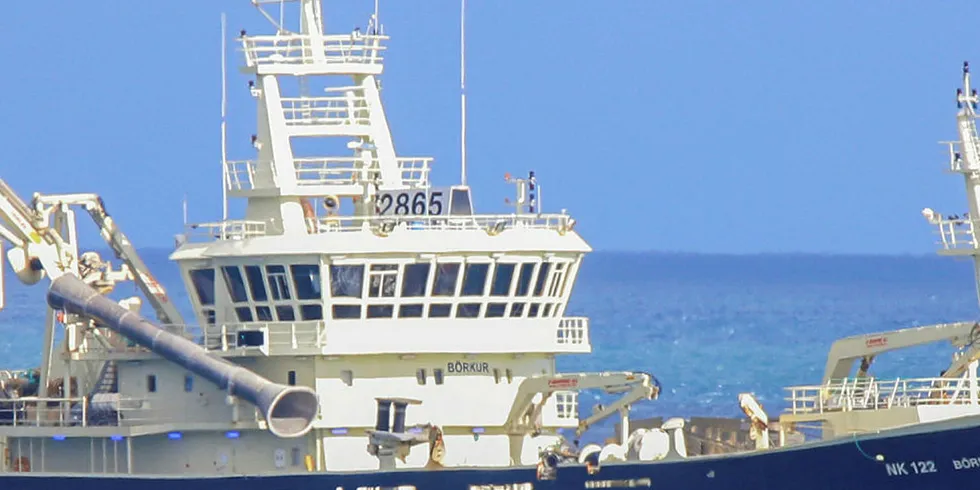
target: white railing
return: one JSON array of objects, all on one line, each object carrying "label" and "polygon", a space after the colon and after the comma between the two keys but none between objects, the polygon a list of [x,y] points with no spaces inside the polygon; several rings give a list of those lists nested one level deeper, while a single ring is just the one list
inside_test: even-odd
[{"label": "white railing", "polygon": [[366,99],[360,95],[344,96],[305,97],[286,97],[281,99],[286,125],[369,125],[370,121]]},{"label": "white railing", "polygon": [[[359,182],[372,182],[379,173],[377,159],[362,159],[355,157],[327,157],[323,158],[298,158],[294,160],[297,183],[301,185],[317,186],[322,185],[347,185]],[[403,185],[414,187],[427,185],[432,158],[398,158],[397,163]]]},{"label": "white railing", "polygon": [[322,218],[317,221],[316,230],[321,233],[340,232],[353,232],[370,230],[382,236],[401,230],[425,231],[438,230],[483,230],[495,235],[510,229],[545,229],[566,232],[574,222],[570,216],[565,214],[523,215],[413,216],[389,216],[355,217],[339,216]]},{"label": "white railing", "polygon": [[266,224],[260,221],[240,220],[228,220],[228,221],[192,224],[187,226],[187,231],[186,235],[188,239],[200,239],[237,240],[262,236],[266,235]]},{"label": "white railing", "polygon": [[307,348],[320,349],[326,345],[326,329],[323,321],[304,321],[302,322],[257,322],[245,324],[233,324],[209,325],[203,329],[197,326],[185,326],[185,332],[191,335],[194,341],[211,351],[229,351],[241,348],[237,343],[237,334],[242,331],[264,330],[268,332],[268,339],[266,347],[269,351],[294,351]]},{"label": "white railing", "polygon": [[945,250],[966,250],[978,248],[975,232],[978,220],[960,219],[940,219],[937,224],[941,239],[940,243]]},{"label": "white railing", "polygon": [[[48,397],[28,397],[5,399],[0,399],[0,432],[5,427],[84,427],[105,426],[116,427],[188,422],[185,411],[174,405],[172,401],[127,397],[114,393],[104,393],[89,397],[60,398]],[[261,414],[253,406],[243,403],[241,408],[247,408],[241,412],[241,421],[261,421]],[[229,407],[227,414],[213,413],[215,422],[231,422],[232,412]]]},{"label": "white railing", "polygon": [[561,345],[569,344],[574,345],[589,343],[589,319],[586,317],[565,317],[560,320],[557,332],[557,343]]},{"label": "white railing", "polygon": [[[270,162],[260,168],[258,161],[226,161],[226,185],[228,190],[238,191],[274,187],[277,185],[277,177],[274,165]],[[269,174],[266,179],[256,179],[257,174],[268,168]],[[258,184],[264,180],[265,184]]]},{"label": "white railing", "polygon": [[323,36],[316,42],[309,35],[269,35],[265,36],[247,36],[240,39],[248,67],[279,64],[289,65],[319,63],[336,64],[340,63],[378,65],[382,63],[382,51],[386,48],[381,44],[389,37],[376,35],[335,35]]},{"label": "white railing", "polygon": [[807,414],[863,410],[871,410],[928,405],[972,405],[977,397],[971,397],[971,389],[977,391],[977,386],[971,387],[967,377],[953,379],[945,378],[922,378],[883,380],[871,378],[850,378],[820,385],[789,387],[790,395],[787,399],[790,405],[787,411],[793,414]]}]

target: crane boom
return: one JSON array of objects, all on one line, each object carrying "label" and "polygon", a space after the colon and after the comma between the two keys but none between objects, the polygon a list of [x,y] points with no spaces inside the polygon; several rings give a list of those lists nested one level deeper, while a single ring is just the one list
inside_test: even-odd
[{"label": "crane boom", "polygon": [[146,297],[161,323],[167,325],[183,325],[185,320],[168,297],[165,290],[157,281],[139,255],[129,239],[119,228],[106,210],[103,200],[96,194],[90,194],[40,195],[35,196],[35,208],[37,212],[44,213],[43,206],[78,205],[83,207],[98,227],[102,237],[118,259],[128,266],[137,285]]}]

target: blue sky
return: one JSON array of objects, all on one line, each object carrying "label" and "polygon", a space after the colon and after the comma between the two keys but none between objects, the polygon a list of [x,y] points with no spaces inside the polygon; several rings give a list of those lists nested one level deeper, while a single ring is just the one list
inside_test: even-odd
[{"label": "blue sky", "polygon": [[[579,229],[596,249],[707,252],[931,253],[935,237],[918,212],[927,205],[948,214],[966,210],[961,178],[944,173],[945,148],[935,142],[955,138],[954,99],[963,59],[980,65],[975,19],[980,18],[980,2],[963,0],[944,2],[865,0],[860,2],[586,1],[469,0],[467,16],[467,59],[469,179],[481,211],[505,211],[503,199],[512,195],[502,176],[534,169],[542,182],[545,210],[568,209],[579,221]],[[137,246],[169,246],[181,226],[181,197],[188,195],[191,222],[220,218],[220,12],[227,12],[230,36],[240,28],[269,32],[248,1],[173,1],[161,2],[33,2],[11,3],[0,21],[5,76],[0,77],[0,144],[4,150],[0,174],[26,198],[33,192],[98,192]],[[391,38],[383,94],[399,155],[436,157],[436,184],[455,183],[459,178],[458,7],[457,0],[381,0],[381,17]],[[237,69],[242,57],[229,46],[229,159],[250,159],[255,106]],[[328,29],[344,32],[365,25],[373,0],[325,1]]]}]

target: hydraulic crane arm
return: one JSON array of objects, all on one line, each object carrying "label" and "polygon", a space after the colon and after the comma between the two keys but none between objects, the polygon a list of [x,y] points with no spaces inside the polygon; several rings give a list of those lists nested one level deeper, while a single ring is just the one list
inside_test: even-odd
[{"label": "hydraulic crane arm", "polygon": [[67,194],[65,195],[36,195],[34,201],[35,212],[45,215],[53,206],[68,205],[78,205],[84,208],[98,227],[102,237],[118,258],[126,264],[132,273],[133,279],[149,301],[161,324],[184,325],[184,320],[175,306],[169,299],[164,289],[155,279],[146,265],[139,256],[135,248],[107,213],[102,199],[97,194]]},{"label": "hydraulic crane arm", "polygon": [[[589,417],[579,422],[577,434],[581,435],[592,424],[630,406],[637,401],[658,398],[660,391],[660,384],[651,374],[637,372],[606,372],[602,373],[569,373],[565,374],[533,376],[526,379],[520,385],[505,426],[512,432],[522,433],[535,428],[535,421],[539,418],[541,410],[548,399],[555,391],[578,391],[597,388],[603,389],[608,393],[627,393],[623,397],[599,409]],[[534,399],[538,394],[542,394],[540,402],[535,403]]]}]

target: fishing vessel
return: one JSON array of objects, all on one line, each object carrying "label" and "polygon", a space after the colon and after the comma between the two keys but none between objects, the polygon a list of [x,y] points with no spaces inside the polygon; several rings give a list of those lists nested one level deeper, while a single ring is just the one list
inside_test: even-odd
[{"label": "fishing vessel", "polygon": [[[460,184],[442,187],[431,185],[432,158],[398,156],[382,103],[380,80],[388,38],[375,10],[366,30],[332,35],[324,31],[320,1],[298,0],[294,27],[262,10],[268,2],[252,2],[275,27],[274,34],[239,33],[237,40],[258,112],[251,160],[222,160],[223,193],[245,201],[244,217],[192,225],[178,236],[172,254],[192,303],[193,319],[185,319],[96,194],[33,195],[27,202],[0,180],[0,236],[7,245],[3,258],[20,283],[48,286],[45,337],[37,370],[0,372],[0,487],[29,490],[69,484],[74,488],[297,489],[332,489],[745,488],[951,488],[969,484],[980,475],[980,414],[974,345],[980,326],[970,321],[840,339],[831,349],[824,378],[819,385],[789,388],[788,409],[773,421],[749,392],[732,401],[746,413],[746,429],[706,430],[702,421],[671,418],[656,426],[640,427],[628,416],[632,405],[654,401],[661,392],[659,381],[647,372],[560,373],[555,369],[555,356],[590,353],[589,319],[564,314],[588,245],[567,213],[542,213],[541,184],[533,171],[506,180],[515,187],[512,213],[478,214],[465,175],[465,130]],[[939,378],[880,380],[868,374],[873,358],[888,351],[943,340],[959,348],[952,364]],[[977,98],[964,67],[965,90],[958,95],[960,142],[952,144],[950,169],[967,177],[972,217],[979,214],[980,151],[974,123]],[[926,214],[940,230],[944,254],[980,257],[973,219]],[[79,210],[91,217],[119,264],[80,249],[75,219]],[[617,435],[604,444],[579,444],[577,436],[608,417],[618,418]],[[595,388],[617,397],[581,417],[577,394]],[[311,141],[339,141],[344,154],[310,153]],[[132,281],[142,294],[118,299],[117,284]],[[751,437],[749,449],[723,443],[743,432]],[[156,319],[142,317],[145,302]]]}]

